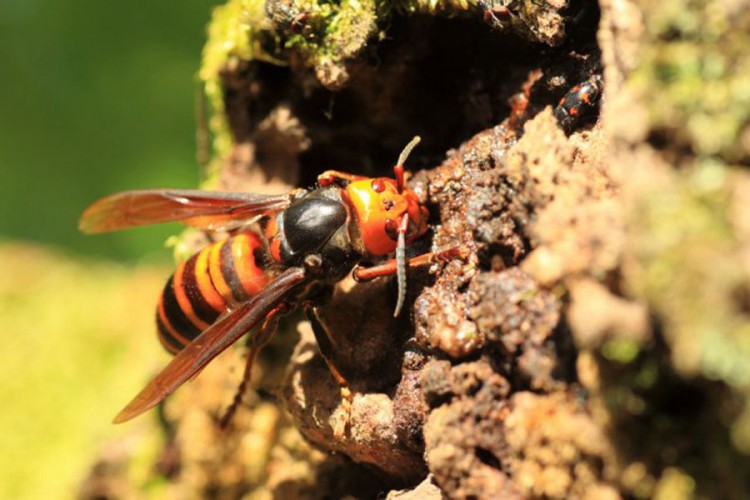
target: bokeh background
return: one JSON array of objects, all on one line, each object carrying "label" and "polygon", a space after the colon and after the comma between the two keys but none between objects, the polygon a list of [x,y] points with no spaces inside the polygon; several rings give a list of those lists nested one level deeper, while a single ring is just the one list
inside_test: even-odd
[{"label": "bokeh background", "polygon": [[110,424],[111,418],[145,381],[152,370],[166,359],[156,343],[152,321],[157,296],[170,270],[171,252],[163,246],[168,235],[177,232],[176,226],[143,229],[108,235],[84,237],[77,232],[77,218],[88,203],[99,197],[119,190],[153,187],[195,187],[200,179],[195,145],[197,73],[207,23],[215,0],[192,0],[147,3],[45,0],[3,0],[0,4],[0,318],[4,340],[0,352],[0,399],[5,404],[0,416],[0,498],[63,498],[77,496],[92,465],[103,453],[118,453],[107,444],[129,428]]}]

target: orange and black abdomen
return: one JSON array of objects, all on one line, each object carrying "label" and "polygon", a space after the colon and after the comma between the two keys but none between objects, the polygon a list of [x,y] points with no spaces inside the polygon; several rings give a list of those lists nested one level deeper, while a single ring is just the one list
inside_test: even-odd
[{"label": "orange and black abdomen", "polygon": [[209,326],[230,307],[246,300],[260,292],[272,277],[264,268],[266,258],[263,241],[255,233],[247,232],[208,246],[180,265],[165,286],[158,305],[156,318],[159,338],[164,347],[171,353],[177,353]]}]

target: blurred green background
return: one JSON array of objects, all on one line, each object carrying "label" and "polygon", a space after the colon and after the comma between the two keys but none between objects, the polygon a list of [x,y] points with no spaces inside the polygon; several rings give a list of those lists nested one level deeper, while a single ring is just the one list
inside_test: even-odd
[{"label": "blurred green background", "polygon": [[[41,0],[3,0],[0,4],[0,267],[0,314],[4,344],[0,352],[0,398],[6,407],[0,414],[0,498],[76,498],[94,462],[106,456],[144,456],[159,438],[153,413],[132,424],[113,426],[110,419],[167,359],[155,340],[153,319],[157,297],[171,269],[171,251],[164,249],[164,241],[178,226],[139,229],[110,235],[84,237],[77,232],[77,219],[87,203],[118,190],[161,187],[195,187],[199,179],[195,148],[197,86],[196,79],[205,32],[215,2],[207,0],[132,3],[124,2]],[[126,474],[150,496],[160,496],[146,465],[140,469],[129,459]],[[154,460],[141,458],[145,465]]]},{"label": "blurred green background", "polygon": [[77,217],[88,202],[111,192],[130,188],[196,186],[199,171],[195,158],[195,111],[198,88],[195,78],[205,37],[204,30],[215,2],[207,0],[189,0],[138,4],[122,2],[43,0],[3,0],[0,4],[0,100],[0,214],[0,236],[53,244],[81,253],[132,259],[157,249],[169,229],[132,231],[110,236],[82,239],[75,229]]}]

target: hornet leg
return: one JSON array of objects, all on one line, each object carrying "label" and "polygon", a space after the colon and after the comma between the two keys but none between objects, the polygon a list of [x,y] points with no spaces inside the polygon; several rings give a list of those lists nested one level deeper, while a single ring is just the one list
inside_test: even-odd
[{"label": "hornet leg", "polygon": [[252,336],[249,341],[249,350],[242,380],[236,392],[232,402],[225,412],[220,421],[219,426],[223,430],[228,427],[242,400],[250,379],[253,365],[257,356],[263,347],[269,342],[276,332],[278,320],[281,316],[290,310],[289,304],[282,302],[268,313],[262,325],[256,335]]},{"label": "hornet leg", "polygon": [[[468,250],[463,247],[456,247],[445,250],[428,253],[418,256],[407,261],[406,265],[411,269],[428,266],[438,262],[446,262],[455,258],[460,258],[465,256]],[[358,266],[354,268],[353,275],[354,279],[358,281],[369,281],[379,277],[396,275],[398,268],[396,259],[391,259],[378,265],[370,267]]]}]

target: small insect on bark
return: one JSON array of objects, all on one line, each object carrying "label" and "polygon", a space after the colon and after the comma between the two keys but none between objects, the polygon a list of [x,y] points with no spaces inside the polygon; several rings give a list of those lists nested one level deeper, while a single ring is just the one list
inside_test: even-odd
[{"label": "small insect on bark", "polygon": [[602,91],[602,86],[601,77],[597,75],[584,82],[573,87],[560,101],[553,113],[561,128],[569,135],[578,127],[585,122],[593,118],[597,110]]},{"label": "small insect on bark", "polygon": [[288,31],[294,34],[302,34],[307,26],[311,16],[308,12],[302,11],[295,5],[294,0],[266,0],[265,7],[266,14],[271,21],[273,28],[280,32]]},{"label": "small insect on bark", "polygon": [[[274,334],[279,316],[302,306],[312,323],[321,352],[340,388],[345,411],[351,407],[351,391],[334,364],[316,309],[320,299],[351,272],[359,282],[396,274],[399,291],[394,315],[399,315],[404,304],[407,270],[463,256],[460,247],[426,254],[407,260],[404,248],[428,231],[428,210],[405,184],[404,163],[419,140],[417,136],[404,148],[394,169],[395,178],[372,178],[331,170],[319,175],[317,188],[279,195],[163,189],[129,191],[108,196],[87,207],[78,225],[83,233],[98,233],[175,220],[207,231],[229,231],[230,237],[203,248],[179,266],[167,282],[157,306],[156,321],[159,340],[175,358],[115,417],[115,423],[125,422],[155,406],[246,333],[259,325],[252,333],[244,380],[221,422],[226,427],[240,402],[256,355]],[[364,264],[381,262],[368,268]]]},{"label": "small insect on bark", "polygon": [[515,0],[478,0],[477,5],[482,11],[483,17],[483,21],[492,28],[498,30],[503,30],[511,25],[512,19],[515,15],[511,8]]}]

